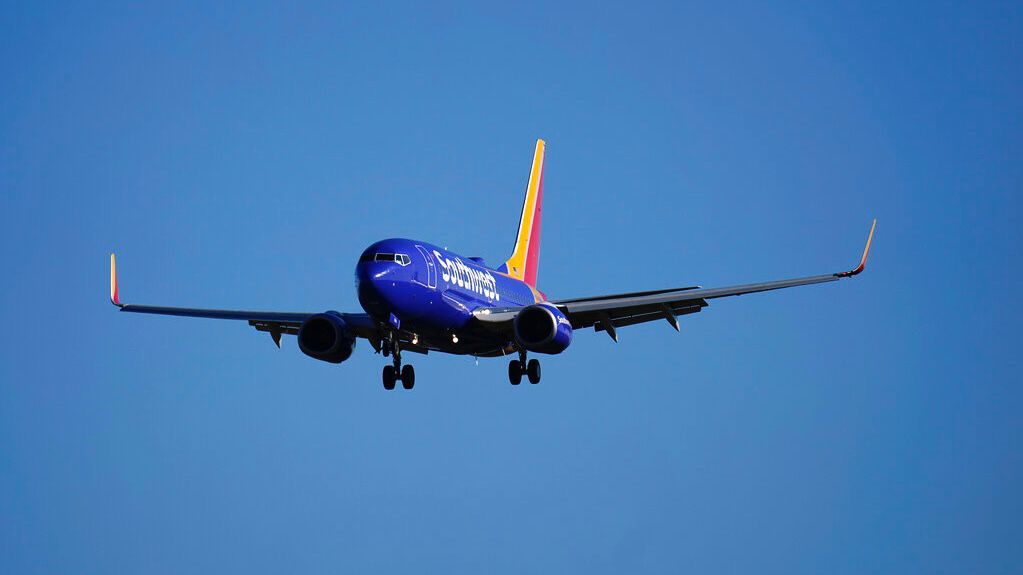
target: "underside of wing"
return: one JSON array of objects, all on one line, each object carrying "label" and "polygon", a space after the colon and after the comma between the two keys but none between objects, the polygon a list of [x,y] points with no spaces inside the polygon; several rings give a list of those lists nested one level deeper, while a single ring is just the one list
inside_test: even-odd
[{"label": "underside of wing", "polygon": [[665,320],[677,330],[680,328],[676,317],[700,312],[705,307],[709,305],[704,298],[684,299],[656,304],[639,304],[620,307],[602,307],[597,309],[572,311],[573,305],[559,306],[570,320],[574,329],[584,328],[593,326],[596,331],[607,330],[609,324],[613,327],[623,327],[652,321]]},{"label": "underside of wing", "polygon": [[[876,223],[875,219],[858,266],[849,271],[797,278],[716,288],[687,287],[551,301],[568,319],[574,330],[593,326],[596,331],[606,331],[617,342],[616,328],[652,321],[665,320],[675,329],[679,329],[678,316],[696,313],[709,305],[708,300],[712,299],[836,281],[858,275],[865,267]],[[510,330],[515,317],[522,308],[497,308],[477,311],[474,315],[481,323],[494,329]]]},{"label": "underside of wing", "polygon": [[[123,312],[202,318],[246,321],[258,331],[270,333],[276,345],[280,346],[280,337],[284,334],[296,335],[304,321],[320,312],[285,312],[176,307],[126,304],[120,302],[115,257],[111,253],[110,301]],[[355,336],[375,341],[380,339],[380,328],[374,320],[364,313],[338,313]]]}]

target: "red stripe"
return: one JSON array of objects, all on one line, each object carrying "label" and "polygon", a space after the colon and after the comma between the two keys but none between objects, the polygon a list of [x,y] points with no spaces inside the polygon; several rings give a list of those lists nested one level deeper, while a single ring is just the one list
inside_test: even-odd
[{"label": "red stripe", "polygon": [[528,284],[535,287],[538,269],[539,251],[539,247],[541,232],[542,201],[543,191],[543,185],[545,166],[542,166],[540,171],[531,232],[525,262],[524,276],[523,279]]}]

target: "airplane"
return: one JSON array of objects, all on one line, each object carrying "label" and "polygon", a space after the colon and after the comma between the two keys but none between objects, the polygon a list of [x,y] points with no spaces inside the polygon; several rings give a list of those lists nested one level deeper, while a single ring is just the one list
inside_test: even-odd
[{"label": "airplane", "polygon": [[511,258],[493,269],[480,257],[465,257],[428,242],[399,238],[383,239],[365,248],[356,264],[357,295],[364,313],[245,311],[124,304],[120,302],[114,253],[110,258],[110,301],[123,312],[129,312],[245,321],[259,332],[268,332],[279,349],[282,335],[296,335],[300,351],[317,360],[339,364],[351,358],[358,338],[367,340],[375,352],[392,359],[382,370],[383,388],[393,390],[399,380],[405,390],[415,387],[414,366],[403,362],[406,353],[426,354],[433,352],[488,357],[517,356],[508,363],[508,379],[512,385],[519,385],[524,375],[532,385],[541,382],[540,362],[527,353],[554,355],[564,352],[571,345],[575,331],[587,328],[605,332],[617,344],[619,328],[654,321],[665,321],[679,332],[679,317],[702,311],[711,299],[835,281],[855,276],[864,271],[876,224],[874,219],[858,266],[850,271],[718,288],[682,287],[569,299],[550,299],[537,288],[546,143],[542,139],[537,141]]}]

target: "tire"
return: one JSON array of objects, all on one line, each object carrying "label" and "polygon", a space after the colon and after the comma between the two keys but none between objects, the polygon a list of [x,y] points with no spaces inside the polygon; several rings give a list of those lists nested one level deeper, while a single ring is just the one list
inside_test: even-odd
[{"label": "tire", "polygon": [[404,365],[401,371],[401,380],[403,388],[407,390],[411,390],[414,386],[415,380],[415,373],[414,369],[412,365]]},{"label": "tire", "polygon": [[536,359],[532,359],[528,361],[526,373],[530,384],[536,384],[540,382],[541,376],[540,362]]},{"label": "tire", "polygon": [[394,366],[388,365],[383,368],[382,377],[383,385],[386,390],[391,390],[395,389],[396,375]]},{"label": "tire", "polygon": [[522,368],[520,362],[517,360],[511,360],[509,363],[508,374],[509,376],[509,380],[512,385],[519,385],[521,381],[522,375]]}]

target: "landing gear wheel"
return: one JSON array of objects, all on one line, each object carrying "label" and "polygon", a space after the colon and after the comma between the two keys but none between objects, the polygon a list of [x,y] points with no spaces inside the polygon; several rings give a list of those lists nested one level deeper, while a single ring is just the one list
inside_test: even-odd
[{"label": "landing gear wheel", "polygon": [[383,368],[382,377],[383,385],[386,390],[391,390],[395,389],[396,377],[396,371],[394,366],[388,365]]},{"label": "landing gear wheel", "polygon": [[512,385],[519,385],[521,381],[523,371],[521,363],[517,360],[510,360],[508,370],[509,380]]},{"label": "landing gear wheel", "polygon": [[401,370],[401,380],[403,388],[410,391],[414,386],[415,380],[415,372],[412,365],[405,365]]},{"label": "landing gear wheel", "polygon": [[528,361],[526,372],[528,379],[531,384],[536,384],[540,382],[541,376],[540,362],[536,359],[532,359]]}]

